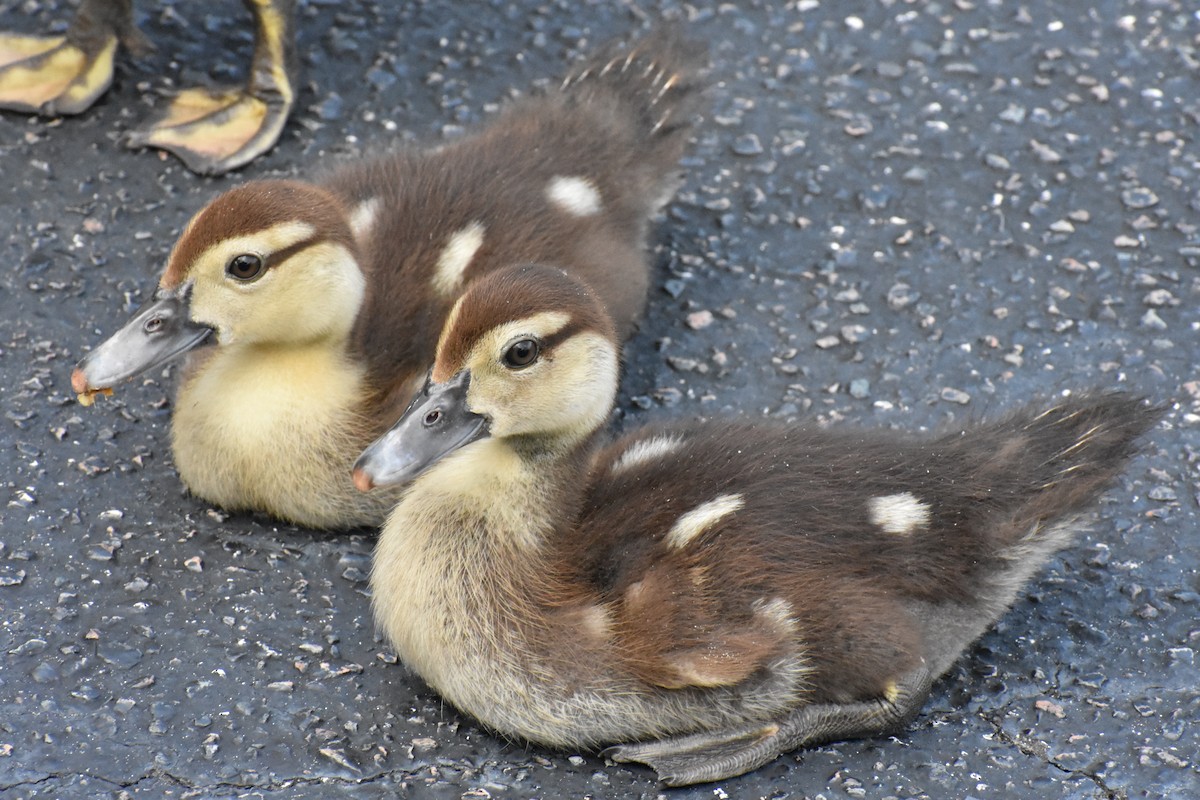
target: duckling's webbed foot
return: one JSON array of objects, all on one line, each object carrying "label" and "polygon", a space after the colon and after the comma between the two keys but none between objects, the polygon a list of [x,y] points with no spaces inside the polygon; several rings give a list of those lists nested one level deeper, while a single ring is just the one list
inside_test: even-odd
[{"label": "duckling's webbed foot", "polygon": [[604,755],[614,761],[643,763],[655,770],[663,783],[671,787],[718,780],[743,774],[769,762],[781,754],[802,747],[840,740],[882,735],[899,731],[918,713],[930,691],[934,677],[923,665],[894,685],[885,697],[875,700],[842,704],[819,704],[800,707],[780,721],[751,724],[721,731],[683,736],[639,744],[621,745],[604,750]]},{"label": "duckling's webbed foot", "polygon": [[779,724],[773,722],[753,724],[716,732],[676,737],[638,744],[621,745],[607,748],[602,755],[616,762],[638,762],[653,768],[661,781],[668,786],[680,786],[715,780],[743,774],[776,758],[785,748],[778,742]]},{"label": "duckling's webbed foot", "polygon": [[124,142],[131,148],[154,147],[173,153],[192,171],[202,174],[220,174],[244,165],[271,148],[279,138],[295,100],[295,77],[293,35],[294,0],[243,0],[255,17],[256,41],[250,76],[245,87],[222,89],[190,88],[178,93],[161,116],[146,128],[128,133]]},{"label": "duckling's webbed foot", "polygon": [[61,36],[34,36],[0,32],[0,108],[17,111],[50,115],[68,115],[81,113],[92,105],[109,87],[112,81],[114,58],[119,42],[138,49],[147,46],[133,25],[131,0],[84,0],[65,34]]}]

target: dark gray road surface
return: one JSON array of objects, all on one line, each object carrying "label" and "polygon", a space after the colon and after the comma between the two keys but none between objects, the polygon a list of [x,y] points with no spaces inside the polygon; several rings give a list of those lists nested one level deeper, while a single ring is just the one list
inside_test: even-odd
[{"label": "dark gray road surface", "polygon": [[[688,165],[690,179],[658,234],[659,263],[647,321],[630,348],[619,426],[662,415],[743,414],[911,429],[934,427],[1077,387],[1138,387],[1175,408],[1103,506],[1093,533],[1052,563],[1004,620],[959,662],[906,736],[796,752],[745,778],[666,794],[681,798],[1111,798],[1200,796],[1200,533],[1197,526],[1197,462],[1200,458],[1200,147],[1200,16],[1189,0],[772,2],[675,6],[714,53],[712,109]],[[302,2],[299,40],[306,72],[299,108],[276,150],[233,178],[198,179],[169,157],[121,150],[116,137],[149,117],[162,89],[203,78],[240,79],[251,41],[239,2],[138,2],[141,23],[159,49],[141,60],[122,59],[113,91],[85,118],[52,121],[0,115],[0,380],[3,486],[0,550],[0,798],[657,797],[661,791],[645,770],[501,741],[459,715],[399,665],[372,629],[366,580],[373,535],[332,535],[219,512],[183,494],[172,468],[167,436],[174,376],[168,370],[126,387],[90,411],[74,403],[69,367],[144,298],[184,221],[213,195],[247,177],[306,174],[407,137],[453,137],[517,89],[557,74],[574,53],[663,16],[658,3]],[[3,23],[36,32],[67,18],[66,3],[0,2]]]}]

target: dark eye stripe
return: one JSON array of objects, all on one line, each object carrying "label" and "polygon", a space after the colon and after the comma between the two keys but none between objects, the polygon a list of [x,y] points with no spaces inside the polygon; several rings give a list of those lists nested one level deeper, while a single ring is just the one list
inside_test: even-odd
[{"label": "dark eye stripe", "polygon": [[584,330],[586,326],[582,324],[577,318],[573,317],[570,321],[556,332],[541,339],[541,351],[544,353],[552,349],[571,337],[576,335]]},{"label": "dark eye stripe", "polygon": [[270,254],[264,260],[264,271],[271,269],[297,254],[322,241],[319,237],[313,237],[308,239],[302,240]]}]

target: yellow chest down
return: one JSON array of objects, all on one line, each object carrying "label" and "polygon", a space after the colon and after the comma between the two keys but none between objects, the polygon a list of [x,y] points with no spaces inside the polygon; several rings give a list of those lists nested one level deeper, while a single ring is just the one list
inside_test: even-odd
[{"label": "yellow chest down", "polygon": [[302,348],[223,348],[186,377],[177,394],[172,434],[174,458],[183,481],[193,493],[207,501],[231,510],[260,509],[285,520],[316,527],[380,524],[394,498],[356,492],[349,473],[370,432],[359,411],[364,390],[362,368],[327,347]]}]

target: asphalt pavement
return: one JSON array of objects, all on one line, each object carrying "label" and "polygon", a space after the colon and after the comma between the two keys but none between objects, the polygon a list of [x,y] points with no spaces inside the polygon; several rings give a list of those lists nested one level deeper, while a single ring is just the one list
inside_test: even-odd
[{"label": "asphalt pavement", "polygon": [[[0,538],[0,798],[828,798],[1200,798],[1200,529],[1197,524],[1200,448],[1200,13],[1190,0],[938,1],[675,3],[301,1],[298,30],[304,73],[298,108],[274,151],[233,176],[201,179],[164,154],[123,150],[118,137],[150,117],[169,87],[242,78],[253,38],[240,2],[137,2],[140,27],[158,49],[142,58],[120,57],[114,87],[89,114],[62,120],[0,114],[0,453],[4,492]],[[646,321],[630,345],[616,427],[660,416],[746,415],[909,430],[937,429],[1088,386],[1138,389],[1173,408],[1118,484],[1105,497],[1092,530],[1036,577],[1013,609],[958,662],[905,735],[798,751],[740,779],[664,792],[646,769],[502,740],[451,709],[398,662],[372,626],[367,579],[374,533],[330,534],[212,508],[182,491],[167,444],[175,371],[156,371],[85,410],[69,390],[70,367],[146,297],[182,224],[213,195],[251,177],[308,175],[403,140],[445,141],[480,123],[512,93],[559,75],[572,57],[611,37],[643,29],[667,15],[712,44],[709,109],[686,165],[688,180],[655,234],[656,269]],[[70,4],[0,1],[2,25],[34,33],[64,26]]]}]

